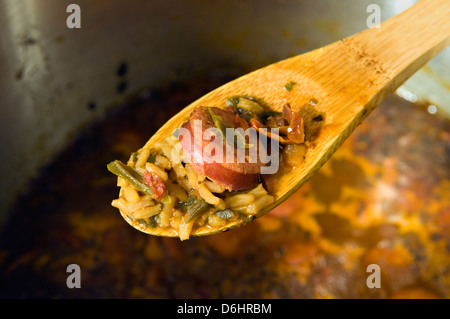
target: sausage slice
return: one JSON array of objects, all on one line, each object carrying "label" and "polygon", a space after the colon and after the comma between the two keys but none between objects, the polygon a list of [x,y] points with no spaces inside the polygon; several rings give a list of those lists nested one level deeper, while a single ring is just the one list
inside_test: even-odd
[{"label": "sausage slice", "polygon": [[[210,128],[217,128],[215,123],[210,113],[212,111],[215,115],[220,117],[225,126],[234,129],[241,127],[233,112],[215,107],[199,107],[192,112],[188,121],[182,127],[188,132],[187,136],[190,140],[180,135],[180,142],[183,149],[183,153],[186,159],[197,173],[206,176],[211,180],[229,190],[242,190],[254,187],[260,182],[260,175],[262,164],[258,156],[249,156],[259,152],[250,154],[250,147],[256,147],[259,145],[247,145],[244,158],[238,156],[239,153],[237,145],[231,145],[224,140],[219,134],[210,138],[205,137],[205,131]],[[222,156],[217,152],[222,149]],[[240,152],[244,152],[241,148]]]}]

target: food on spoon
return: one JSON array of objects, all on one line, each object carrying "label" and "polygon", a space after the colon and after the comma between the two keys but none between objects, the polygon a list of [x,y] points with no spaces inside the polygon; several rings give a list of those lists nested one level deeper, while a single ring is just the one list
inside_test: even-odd
[{"label": "food on spoon", "polygon": [[[173,135],[151,145],[147,144],[132,155],[126,164],[117,160],[108,164],[108,170],[118,176],[119,198],[112,201],[112,206],[118,208],[127,221],[136,228],[149,233],[178,237],[184,241],[201,228],[216,229],[238,222],[250,222],[261,210],[274,203],[274,196],[268,193],[264,186],[264,173],[270,161],[279,160],[281,156],[287,156],[283,163],[291,166],[298,165],[303,161],[304,151],[304,134],[303,119],[299,113],[293,111],[289,105],[285,105],[282,112],[275,112],[264,108],[255,98],[246,96],[238,96],[227,99],[227,108],[209,107],[202,106],[193,110],[190,116]],[[296,158],[300,153],[301,159]]]}]

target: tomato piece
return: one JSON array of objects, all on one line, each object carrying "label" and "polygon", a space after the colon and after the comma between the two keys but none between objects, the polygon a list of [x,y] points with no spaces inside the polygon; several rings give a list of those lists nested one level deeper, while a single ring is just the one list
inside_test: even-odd
[{"label": "tomato piece", "polygon": [[289,126],[287,130],[287,138],[291,141],[295,143],[304,143],[305,139],[304,130],[304,122],[303,118],[300,114],[296,113],[293,113],[291,119]]},{"label": "tomato piece", "polygon": [[261,122],[254,118],[253,117],[250,121],[251,128],[252,127],[256,129],[263,128],[265,128],[265,127]]},{"label": "tomato piece", "polygon": [[159,176],[152,172],[150,172],[146,170],[144,173],[143,178],[145,183],[151,188],[153,196],[155,200],[161,200],[163,195],[166,191],[166,187],[163,178],[162,180]]},{"label": "tomato piece", "polygon": [[241,117],[240,118],[239,114],[235,114],[234,123],[236,127],[240,127],[246,130],[249,128],[249,125],[247,121]]},{"label": "tomato piece", "polygon": [[304,132],[304,121],[302,116],[297,112],[293,112],[290,106],[288,104],[283,107],[283,115],[289,124],[287,131],[287,139],[294,143],[304,143],[305,139]]}]

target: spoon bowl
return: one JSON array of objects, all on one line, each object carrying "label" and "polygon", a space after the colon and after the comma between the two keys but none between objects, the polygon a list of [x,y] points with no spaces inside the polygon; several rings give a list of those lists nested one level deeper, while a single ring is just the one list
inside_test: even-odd
[{"label": "spoon bowl", "polygon": [[[450,44],[450,0],[421,0],[406,11],[384,22],[377,28],[372,28],[321,48],[267,66],[236,79],[210,92],[186,107],[173,117],[151,137],[145,146],[150,146],[172,134],[189,116],[194,109],[201,106],[210,106],[225,107],[226,99],[234,95],[254,96],[275,111],[281,111],[285,104],[289,103],[293,110],[300,112],[305,121],[305,137],[308,148],[302,165],[290,170],[281,168],[276,174],[264,176],[264,181],[267,192],[275,197],[275,201],[270,205],[259,212],[255,217],[259,218],[284,201],[314,175],[354,130],[380,103],[434,56]],[[196,228],[190,236],[204,236],[222,232],[242,225],[247,222],[240,220],[213,229],[207,226]],[[175,237],[177,234],[170,230],[164,230],[145,227],[129,219],[121,212],[123,216],[133,227],[152,235]]]}]

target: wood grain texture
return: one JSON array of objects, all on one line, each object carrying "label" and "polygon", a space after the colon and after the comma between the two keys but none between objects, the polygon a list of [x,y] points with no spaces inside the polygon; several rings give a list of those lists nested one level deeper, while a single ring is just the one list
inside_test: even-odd
[{"label": "wood grain texture", "polygon": [[[266,186],[269,193],[275,196],[276,200],[274,204],[260,212],[257,217],[262,216],[287,198],[304,184],[330,157],[344,141],[373,109],[434,56],[450,44],[450,0],[422,0],[404,12],[382,23],[380,28],[372,28],[319,49],[275,63],[241,77],[218,88],[189,105],[171,119],[148,141],[147,147],[168,136],[187,119],[194,108],[201,106],[212,106],[225,107],[226,99],[234,95],[245,95],[257,97],[266,105],[275,110],[280,110],[288,102],[295,111],[300,111],[304,118],[307,139],[315,146],[307,151],[304,164],[300,167],[290,170],[281,170],[275,175],[266,177]],[[243,224],[235,223],[212,231],[207,227],[197,229],[191,236],[209,235]],[[320,114],[324,120],[320,127],[315,127],[312,118]],[[283,88],[288,81],[297,83],[290,92]],[[171,232],[152,234],[166,236],[177,236]],[[148,233],[152,231],[139,229]]]}]

